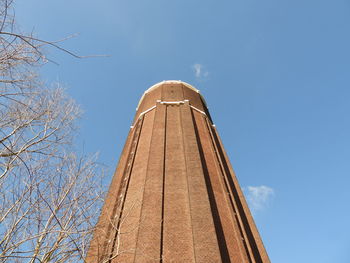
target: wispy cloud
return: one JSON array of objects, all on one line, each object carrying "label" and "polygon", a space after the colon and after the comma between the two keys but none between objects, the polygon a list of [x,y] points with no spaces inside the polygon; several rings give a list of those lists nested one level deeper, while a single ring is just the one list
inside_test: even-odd
[{"label": "wispy cloud", "polygon": [[267,207],[274,196],[275,194],[273,189],[267,186],[262,185],[260,186],[249,186],[243,189],[246,194],[246,198],[250,208],[251,209],[253,213],[259,211],[263,210]]},{"label": "wispy cloud", "polygon": [[196,63],[195,63],[192,67],[193,70],[196,78],[198,79],[202,79],[208,77],[209,73],[202,64]]}]

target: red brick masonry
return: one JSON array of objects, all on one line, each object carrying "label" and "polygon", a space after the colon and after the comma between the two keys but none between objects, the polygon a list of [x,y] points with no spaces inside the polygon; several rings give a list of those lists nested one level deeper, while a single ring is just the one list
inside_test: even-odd
[{"label": "red brick masonry", "polygon": [[265,262],[270,262],[235,175],[215,127],[212,122],[204,100],[197,90],[188,84],[180,81],[166,81],[155,85],[145,92],[141,100],[107,196],[86,260],[88,262],[137,262]]}]

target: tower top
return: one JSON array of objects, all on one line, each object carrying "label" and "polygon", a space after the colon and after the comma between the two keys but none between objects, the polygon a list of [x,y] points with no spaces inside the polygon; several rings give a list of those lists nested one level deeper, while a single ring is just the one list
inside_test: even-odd
[{"label": "tower top", "polygon": [[190,84],[180,80],[164,80],[153,85],[144,92],[138,104],[137,108],[138,110],[140,106],[144,99],[146,95],[147,94],[154,90],[159,88],[162,86],[181,86],[189,89],[199,94],[199,95],[205,106],[206,106],[206,103],[204,98],[200,93],[200,91]]},{"label": "tower top", "polygon": [[152,109],[159,103],[163,104],[165,103],[178,104],[182,104],[186,102],[184,101],[189,101],[189,104],[194,108],[205,113],[211,121],[205,100],[200,93],[198,89],[187,83],[182,81],[172,80],[166,80],[158,83],[152,86],[145,91],[140,100],[136,109],[136,113],[135,118],[133,123],[135,123],[140,116]]},{"label": "tower top", "polygon": [[180,80],[165,80],[163,81],[162,81],[153,85],[148,89],[144,92],[146,93],[162,85],[163,84],[181,84],[197,92],[198,94],[199,92],[200,91],[193,86],[188,83],[185,82]]}]

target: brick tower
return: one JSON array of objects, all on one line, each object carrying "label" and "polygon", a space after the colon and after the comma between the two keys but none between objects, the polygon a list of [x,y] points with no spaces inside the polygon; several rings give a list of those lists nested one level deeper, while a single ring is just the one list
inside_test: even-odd
[{"label": "brick tower", "polygon": [[179,81],[164,81],[153,86],[146,91],[140,100],[134,120],[102,210],[86,260],[91,263],[102,262],[120,262],[124,263],[133,262],[199,262],[238,262],[270,262],[239,185],[216,129],[213,124],[204,100],[197,90],[189,84]]}]

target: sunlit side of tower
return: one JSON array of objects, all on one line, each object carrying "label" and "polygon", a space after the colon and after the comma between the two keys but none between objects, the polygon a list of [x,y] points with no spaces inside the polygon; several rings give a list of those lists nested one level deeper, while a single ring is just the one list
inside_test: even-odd
[{"label": "sunlit side of tower", "polygon": [[88,262],[236,262],[270,262],[239,185],[216,129],[213,124],[204,100],[197,90],[189,84],[178,81],[164,81],[153,86],[145,92],[141,99],[107,196],[86,260]]}]

